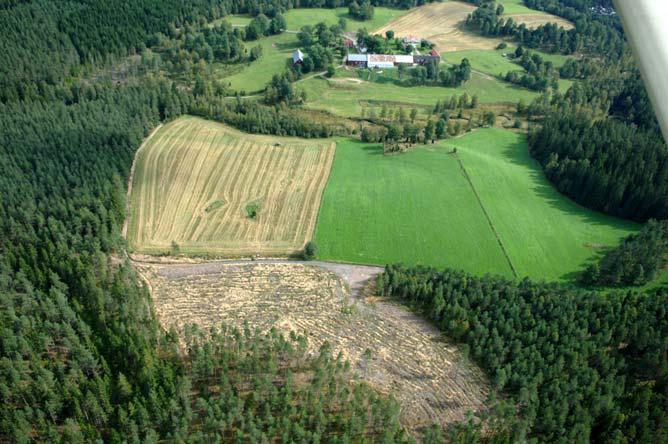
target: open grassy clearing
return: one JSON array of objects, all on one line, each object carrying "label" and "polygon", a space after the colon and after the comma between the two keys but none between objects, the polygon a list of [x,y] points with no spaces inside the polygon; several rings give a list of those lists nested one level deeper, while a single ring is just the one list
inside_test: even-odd
[{"label": "open grassy clearing", "polygon": [[[393,84],[393,77],[397,75],[396,71],[386,70],[381,73],[359,72],[355,70],[340,69],[333,79],[313,78],[299,83],[299,87],[307,92],[307,107],[328,111],[337,115],[356,117],[361,116],[362,109],[374,103],[379,107],[384,103],[391,105],[400,104],[407,107],[417,106],[432,108],[437,100],[442,100],[454,94],[460,95],[466,92],[470,95],[477,95],[481,103],[487,104],[496,103],[504,103],[515,104],[521,98],[528,102],[538,97],[538,93],[487,76],[474,73],[466,84],[458,88],[450,88],[435,86],[420,86],[406,87]],[[371,76],[372,81],[366,81]]]},{"label": "open grassy clearing", "polygon": [[563,279],[570,273],[578,270],[590,259],[600,253],[602,247],[615,246],[622,237],[637,229],[637,225],[585,209],[561,195],[548,181],[538,163],[530,157],[524,135],[497,129],[478,130],[444,145],[458,146],[458,153],[499,234],[520,277],[527,276],[537,279]]},{"label": "open grassy clearing", "polygon": [[[341,7],[339,8],[299,8],[286,11],[283,15],[286,21],[286,29],[289,31],[299,31],[303,26],[308,25],[314,26],[318,23],[323,22],[330,26],[338,23],[341,18],[345,19],[347,23],[346,32],[356,32],[358,29],[365,28],[369,30],[375,29],[407,13],[408,10],[395,9],[384,7],[374,7],[374,15],[372,19],[367,21],[361,21],[349,16],[347,7]],[[226,21],[236,26],[247,26],[253,18],[248,15],[230,15],[212,22],[215,24]]]},{"label": "open grassy clearing", "polygon": [[512,273],[472,191],[459,169],[459,165],[446,149],[439,147],[419,149],[397,156],[384,156],[380,146],[342,139],[337,143],[337,152],[328,185],[325,191],[316,229],[316,239],[321,259],[384,265],[388,263],[422,264],[463,269],[480,273],[497,273],[511,277]]},{"label": "open grassy clearing", "polygon": [[[602,248],[615,245],[621,238],[636,229],[636,225],[587,210],[573,203],[558,193],[545,178],[539,164],[530,158],[524,137],[518,133],[486,128],[440,145],[423,146],[398,156],[383,156],[381,146],[350,141],[339,142],[335,161],[321,207],[316,233],[321,259],[376,264],[392,262],[454,267],[478,274],[491,273],[512,276],[509,260],[519,277],[527,276],[537,279],[565,279],[599,254]],[[459,157],[475,189],[467,181],[460,168]],[[458,148],[457,156],[450,154],[454,145]]]},{"label": "open grassy clearing", "polygon": [[131,198],[132,207],[128,233],[129,246],[135,251],[146,253],[163,253],[169,251],[173,240],[184,253],[231,255],[264,254],[288,254],[299,250],[312,235],[323,189],[331,167],[334,146],[332,142],[249,135],[220,124],[193,117],[182,117],[162,127],[138,154]]},{"label": "open grassy clearing", "polygon": [[229,264],[219,262],[193,265],[140,265],[140,271],[149,281],[158,318],[165,328],[175,327],[179,332],[186,324],[197,323],[205,331],[212,325],[224,324],[242,327],[243,320],[265,331],[274,327],[287,334],[291,331],[308,334],[309,351],[314,354],[325,341],[331,343],[335,356],[339,350],[349,362],[357,377],[383,393],[391,393],[401,404],[400,421],[411,430],[437,422],[445,426],[465,419],[466,412],[483,410],[489,386],[480,370],[470,364],[456,348],[447,342],[433,326],[402,308],[382,301],[368,303],[350,296],[345,284],[338,275],[318,267],[286,263],[261,263]]},{"label": "open grassy clearing", "polygon": [[295,34],[284,33],[279,35],[262,38],[254,42],[248,42],[247,46],[250,48],[259,44],[263,49],[261,58],[253,62],[249,62],[233,75],[223,78],[234,90],[249,93],[263,90],[274,74],[282,73],[285,69],[286,61],[297,47],[298,43]]},{"label": "open grassy clearing", "polygon": [[400,17],[408,12],[408,10],[395,9],[375,6],[372,20],[364,21],[357,20],[349,16],[347,7],[331,9],[323,8],[302,8],[289,10],[284,15],[288,30],[299,30],[303,26],[308,25],[315,26],[317,23],[324,22],[330,26],[338,23],[341,18],[345,19],[347,23],[346,32],[355,32],[359,29],[364,28],[368,30],[372,30],[384,25],[389,22]]}]

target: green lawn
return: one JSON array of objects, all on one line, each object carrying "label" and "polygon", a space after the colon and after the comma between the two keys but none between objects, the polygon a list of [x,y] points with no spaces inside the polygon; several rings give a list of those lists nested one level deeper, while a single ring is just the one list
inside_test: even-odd
[{"label": "green lawn", "polygon": [[284,33],[279,35],[262,38],[254,42],[246,42],[249,49],[259,44],[263,47],[262,57],[258,60],[247,64],[239,71],[231,76],[223,78],[225,81],[230,83],[232,88],[238,91],[245,91],[247,94],[253,92],[262,90],[271,79],[274,74],[284,72],[286,61],[297,46],[296,36],[293,34]]},{"label": "green lawn", "polygon": [[467,58],[471,63],[472,68],[476,70],[493,76],[504,75],[510,71],[525,71],[520,65],[514,63],[506,57],[503,56],[504,53],[509,53],[508,49],[502,50],[472,50],[451,52],[441,53],[442,60],[449,64],[460,64],[463,58]]},{"label": "green lawn", "polygon": [[540,14],[542,11],[537,11],[526,7],[523,0],[500,0],[496,3],[504,5],[504,14]]},{"label": "green lawn", "polygon": [[329,25],[337,24],[340,18],[346,19],[347,23],[346,32],[354,32],[362,28],[366,28],[369,32],[381,27],[387,23],[409,12],[408,10],[392,9],[384,7],[374,7],[374,14],[372,19],[368,21],[361,21],[351,18],[348,14],[348,8],[337,8],[333,9],[317,8],[306,8],[294,9],[287,11],[284,15],[287,25],[287,30],[298,30],[305,25],[315,25],[323,21]]},{"label": "green lawn", "polygon": [[547,180],[538,162],[530,157],[524,135],[497,129],[488,129],[475,132],[446,144],[458,146],[458,152],[502,240],[519,275],[540,279],[557,279],[579,269],[586,261],[599,253],[602,246],[615,246],[621,238],[637,228],[634,224],[585,209],[561,195]]},{"label": "green lawn", "polygon": [[[338,115],[356,117],[361,115],[362,108],[370,103],[377,103],[380,107],[381,102],[405,104],[407,106],[424,106],[433,107],[437,100],[449,99],[452,94],[460,95],[466,92],[471,95],[477,95],[481,103],[516,103],[521,97],[528,103],[538,96],[537,92],[515,86],[499,80],[487,78],[479,74],[474,74],[469,82],[458,88],[449,88],[433,86],[424,86],[404,87],[392,83],[391,78],[397,73],[387,69],[383,74],[374,74],[373,81],[361,80],[356,70],[339,70],[333,81],[320,78],[312,78],[298,84],[299,88],[307,92],[307,107],[328,111]],[[361,74],[365,80],[369,75],[368,71]]]},{"label": "green lawn", "polygon": [[479,273],[492,272],[511,276],[510,269],[478,204],[470,187],[460,172],[457,161],[443,148],[421,149],[399,156],[383,156],[381,146],[344,139],[338,141],[335,160],[320,210],[315,239],[318,245],[320,259],[377,264],[400,262],[407,264],[424,264],[461,268]]},{"label": "green lawn", "polygon": [[[291,9],[283,14],[286,20],[287,30],[293,31],[297,31],[306,25],[316,25],[317,23],[324,22],[330,26],[338,23],[340,18],[344,18],[347,22],[346,32],[355,32],[359,29],[364,28],[371,31],[381,27],[387,23],[409,12],[408,10],[393,9],[384,7],[374,7],[374,17],[368,21],[359,21],[349,16],[348,12],[348,8],[341,7],[332,9],[324,8],[305,8]],[[212,22],[216,24],[224,20],[234,25],[241,26],[246,26],[251,21],[252,17],[248,15],[230,15]]]},{"label": "green lawn", "polygon": [[599,253],[602,247],[615,245],[621,237],[636,229],[636,225],[589,211],[573,203],[558,193],[546,179],[538,163],[530,158],[524,136],[505,130],[485,129],[440,144],[417,148],[409,153],[395,156],[383,156],[379,146],[346,140],[339,141],[333,169],[325,193],[316,230],[316,239],[322,259],[377,264],[396,262],[454,267],[478,274],[493,273],[511,276],[510,267],[470,186],[461,172],[456,158],[450,153],[455,145],[457,152],[519,276],[529,276],[535,279],[566,279]]}]

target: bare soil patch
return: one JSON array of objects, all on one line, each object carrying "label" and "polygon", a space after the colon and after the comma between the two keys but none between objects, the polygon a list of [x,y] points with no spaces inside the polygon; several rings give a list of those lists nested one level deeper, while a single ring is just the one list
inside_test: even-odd
[{"label": "bare soil patch", "polygon": [[480,370],[472,364],[429,323],[401,307],[383,299],[356,296],[373,278],[380,268],[317,263],[309,264],[275,261],[262,263],[244,262],[215,262],[195,264],[138,264],[139,271],[150,281],[154,303],[159,318],[163,326],[181,331],[186,324],[197,323],[204,329],[219,324],[240,325],[246,320],[251,326],[266,330],[275,327],[286,332],[308,333],[310,353],[316,354],[320,346],[327,341],[350,362],[357,377],[381,392],[393,395],[401,404],[401,421],[407,428],[414,430],[436,422],[444,426],[464,420],[468,411],[477,412],[485,408],[484,402],[489,392],[488,383]]}]

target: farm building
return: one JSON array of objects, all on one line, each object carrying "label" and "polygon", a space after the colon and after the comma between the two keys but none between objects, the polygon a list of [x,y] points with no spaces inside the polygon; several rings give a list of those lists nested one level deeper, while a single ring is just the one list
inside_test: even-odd
[{"label": "farm building", "polygon": [[415,55],[414,58],[414,63],[421,65],[424,65],[433,61],[437,62],[435,63],[440,63],[441,60],[440,55],[436,50],[432,50],[429,54]]},{"label": "farm building", "polygon": [[396,60],[396,55],[378,54],[369,54],[367,61],[367,68],[394,68]]},{"label": "farm building", "polygon": [[346,58],[346,64],[350,66],[362,67],[366,67],[367,65],[367,60],[368,56],[365,54],[348,54]]},{"label": "farm building", "polygon": [[421,43],[421,39],[418,37],[414,35],[410,34],[411,35],[408,35],[403,38],[403,42],[408,45],[415,46],[419,45]]},{"label": "farm building", "polygon": [[349,54],[346,59],[346,64],[349,66],[375,68],[392,68],[401,65],[413,65],[415,62],[413,55],[399,55],[377,54]]},{"label": "farm building", "polygon": [[298,49],[294,51],[292,55],[293,65],[302,64],[303,64],[304,60],[304,54]]}]

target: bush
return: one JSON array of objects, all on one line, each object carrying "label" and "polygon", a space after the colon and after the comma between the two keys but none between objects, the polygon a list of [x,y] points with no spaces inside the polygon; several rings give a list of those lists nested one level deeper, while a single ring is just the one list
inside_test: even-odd
[{"label": "bush", "polygon": [[506,42],[502,42],[495,48],[498,50],[506,49],[508,46]]},{"label": "bush", "polygon": [[317,246],[315,242],[314,241],[311,241],[307,242],[304,248],[303,255],[304,259],[307,260],[311,260],[315,258],[317,254]]},{"label": "bush", "polygon": [[327,68],[327,74],[326,72],[327,77],[333,77],[335,74],[336,70],[335,66],[330,64]]}]

